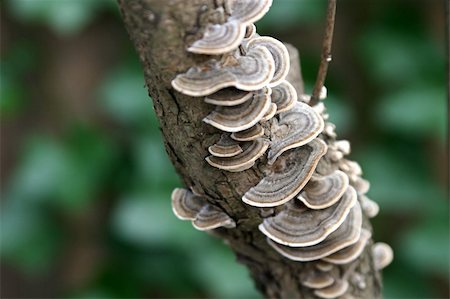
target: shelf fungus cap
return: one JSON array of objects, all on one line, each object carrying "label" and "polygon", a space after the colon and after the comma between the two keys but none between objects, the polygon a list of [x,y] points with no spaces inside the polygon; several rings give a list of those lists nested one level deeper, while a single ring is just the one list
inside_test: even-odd
[{"label": "shelf fungus cap", "polygon": [[258,36],[260,37],[255,37],[249,40],[246,45],[247,49],[250,49],[257,46],[261,46],[268,49],[272,55],[275,63],[275,70],[274,75],[270,83],[269,82],[269,87],[274,87],[281,83],[286,77],[289,71],[290,67],[290,62],[289,53],[286,47],[283,43],[279,41],[274,38],[266,36],[262,37]]},{"label": "shelf fungus cap", "polygon": [[255,36],[256,32],[256,27],[253,23],[246,25],[245,39],[249,39]]},{"label": "shelf fungus cap", "polygon": [[334,264],[347,264],[355,260],[360,256],[364,249],[368,241],[371,237],[371,232],[366,229],[362,229],[360,237],[358,241],[354,244],[348,247],[344,248],[337,252],[333,254],[323,258],[323,260]]},{"label": "shelf fungus cap", "polygon": [[253,98],[239,105],[233,106],[219,106],[212,112],[203,119],[204,122],[213,126],[223,131],[230,132],[237,132],[245,130],[253,126],[262,119],[269,109],[271,104],[269,88],[264,88],[258,91],[253,94]]},{"label": "shelf fungus cap", "polygon": [[331,274],[329,273],[328,273],[315,270],[311,271],[306,271],[301,274],[300,279],[301,284],[309,288],[315,289],[319,289],[327,287],[333,284],[335,280]]},{"label": "shelf fungus cap", "polygon": [[288,81],[284,80],[279,85],[272,87],[272,94],[271,98],[272,102],[277,105],[277,113],[284,112],[290,110],[294,106],[298,99],[296,90]]},{"label": "shelf fungus cap", "polygon": [[325,143],[319,139],[315,139],[303,147],[294,149],[284,154],[283,159],[279,159],[272,167],[272,173],[265,177],[255,186],[246,192],[242,198],[243,202],[255,207],[273,207],[281,205],[285,203],[296,196],[305,185],[311,177],[321,157],[325,154],[327,147]]},{"label": "shelf fungus cap", "polygon": [[302,146],[314,139],[321,133],[324,127],[324,123],[321,117],[309,106],[301,102],[296,102],[292,109],[288,111],[279,114],[279,123],[273,122],[272,128],[271,145],[268,154],[268,163],[273,164],[278,157],[284,152],[290,149]]},{"label": "shelf fungus cap", "polygon": [[340,141],[335,141],[334,144],[339,151],[346,155],[350,154],[351,150],[351,146],[349,141],[347,140],[338,140]]},{"label": "shelf fungus cap", "polygon": [[253,98],[253,92],[244,91],[231,87],[228,88],[225,88],[218,91],[206,97],[205,97],[204,101],[209,104],[220,106],[235,106],[243,103]]},{"label": "shelf fungus cap", "polygon": [[379,270],[383,269],[389,265],[392,261],[394,256],[392,248],[387,244],[382,242],[378,242],[373,245],[372,250],[373,258],[375,266],[376,269]]},{"label": "shelf fungus cap", "polygon": [[265,122],[271,119],[276,114],[277,110],[277,105],[273,103],[271,103],[268,110],[267,111],[263,117],[262,117],[260,121],[263,122]]},{"label": "shelf fungus cap", "polygon": [[272,0],[232,0],[230,8],[231,12],[231,16],[229,18],[230,21],[236,20],[242,23],[248,24],[256,22],[264,16],[270,8],[272,4]]},{"label": "shelf fungus cap", "polygon": [[377,203],[366,196],[364,195],[358,195],[359,200],[363,211],[365,213],[367,217],[372,218],[377,216],[379,212],[380,209],[378,204]]},{"label": "shelf fungus cap", "polygon": [[196,216],[201,209],[206,203],[204,199],[192,193],[190,190],[182,188],[175,188],[172,193],[171,197],[172,207],[173,212],[179,219],[184,220],[195,220]]},{"label": "shelf fungus cap", "polygon": [[200,40],[195,41],[187,50],[192,53],[212,55],[220,55],[238,48],[246,33],[246,26],[242,25],[239,21],[233,20],[235,21],[229,21],[223,24],[210,24],[207,26],[203,36]]},{"label": "shelf fungus cap", "polygon": [[347,175],[341,171],[337,170],[330,175],[324,176],[312,176],[311,180],[305,186],[302,193],[298,197],[298,199],[311,209],[322,209],[330,207],[338,201],[347,189],[349,185],[349,180]]},{"label": "shelf fungus cap", "polygon": [[337,280],[331,285],[325,288],[319,289],[314,291],[314,293],[317,297],[325,299],[331,299],[339,297],[343,295],[347,292],[349,285],[348,281],[344,279],[341,279]]},{"label": "shelf fungus cap", "polygon": [[364,194],[368,192],[370,188],[370,182],[362,178],[358,175],[350,175],[350,181],[351,185],[355,188],[359,195],[360,194]]},{"label": "shelf fungus cap", "polygon": [[226,134],[222,134],[222,135],[219,141],[215,144],[211,146],[209,146],[208,151],[209,151],[211,155],[218,157],[232,157],[237,155],[243,152],[242,148],[240,147],[239,143],[232,139]]},{"label": "shelf fungus cap", "polygon": [[268,84],[272,80],[275,69],[274,61],[270,52],[265,47],[255,47],[248,51],[245,56],[233,57],[229,56],[220,61],[212,59],[202,66],[196,66],[192,67],[185,73],[177,75],[172,81],[173,88],[180,92],[189,96],[204,96],[209,95],[221,89],[233,86],[240,90],[249,91],[259,90]]},{"label": "shelf fungus cap", "polygon": [[339,164],[340,169],[348,174],[359,176],[363,175],[362,174],[362,169],[360,165],[357,162],[345,159],[342,159]]},{"label": "shelf fungus cap", "polygon": [[231,134],[231,138],[237,141],[250,141],[255,140],[264,135],[264,129],[261,125],[257,124],[256,124],[250,128],[243,131],[235,132]]},{"label": "shelf fungus cap", "polygon": [[264,154],[268,147],[268,141],[261,139],[257,139],[259,140],[252,141],[251,144],[244,148],[243,152],[235,156],[229,158],[225,158],[212,156],[207,157],[206,160],[211,166],[224,170],[232,172],[237,172],[245,170],[250,168],[254,165],[255,161],[259,158]]},{"label": "shelf fungus cap", "polygon": [[351,209],[357,201],[357,196],[355,190],[351,187],[349,187],[338,203],[328,208],[321,210],[312,210],[307,208],[298,202],[288,203],[286,208],[273,217],[267,218],[259,225],[259,230],[269,238],[275,242],[284,245],[292,247],[305,247],[314,245],[319,243],[340,227],[345,220]]},{"label": "shelf fungus cap", "polygon": [[333,264],[326,262],[322,260],[320,260],[315,263],[315,267],[320,271],[324,272],[328,272],[332,270],[333,268]]},{"label": "shelf fungus cap", "polygon": [[343,223],[337,230],[332,233],[324,240],[322,242],[312,246],[304,247],[291,247],[279,244],[267,238],[267,242],[279,253],[289,259],[296,261],[306,262],[321,259],[334,253],[357,242],[361,233],[362,217],[361,209],[358,203],[356,203]]},{"label": "shelf fungus cap", "polygon": [[207,204],[200,210],[195,219],[192,223],[195,228],[202,231],[207,230],[211,230],[219,227],[232,228],[236,227],[235,221],[231,218],[224,212],[218,208],[209,204]]}]

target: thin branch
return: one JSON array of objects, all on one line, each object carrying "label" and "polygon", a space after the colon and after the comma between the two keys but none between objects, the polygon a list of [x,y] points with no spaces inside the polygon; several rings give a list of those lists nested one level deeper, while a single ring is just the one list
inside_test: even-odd
[{"label": "thin branch", "polygon": [[321,91],[324,84],[328,69],[329,62],[332,60],[331,51],[332,42],[334,29],[336,8],[336,0],[328,0],[327,17],[327,21],[325,33],[322,46],[322,52],[321,61],[316,81],[311,97],[309,104],[312,106],[318,103]]}]

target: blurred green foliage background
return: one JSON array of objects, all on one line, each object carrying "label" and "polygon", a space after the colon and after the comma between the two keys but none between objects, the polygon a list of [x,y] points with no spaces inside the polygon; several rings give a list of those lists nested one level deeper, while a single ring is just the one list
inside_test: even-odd
[{"label": "blurred green foliage background", "polygon": [[[164,151],[161,135],[144,84],[142,69],[121,21],[116,2],[109,0],[10,0],[1,2],[1,84],[0,95],[1,143],[1,298],[116,298],[171,297],[208,298],[259,298],[244,267],[234,262],[234,255],[219,241],[193,229],[188,222],[179,221],[171,214],[170,193],[180,182]],[[340,137],[351,140],[353,145],[352,159],[359,161],[372,185],[369,195],[381,205],[381,213],[373,220],[375,240],[388,242],[395,250],[395,260],[384,272],[384,293],[387,298],[449,298],[449,244],[447,122],[445,82],[444,15],[443,1],[433,0],[338,0],[338,9],[332,61],[327,80],[328,94],[327,105]],[[260,34],[273,36],[299,47],[307,90],[312,89],[319,60],[326,4],[326,0],[275,0],[272,9],[257,25]]]}]

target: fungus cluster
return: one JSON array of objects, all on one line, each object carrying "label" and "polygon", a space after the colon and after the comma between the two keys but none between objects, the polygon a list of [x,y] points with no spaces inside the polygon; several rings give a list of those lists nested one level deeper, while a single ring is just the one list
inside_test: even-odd
[{"label": "fungus cluster", "polygon": [[[363,213],[372,218],[378,213],[378,205],[365,195],[369,188],[369,183],[361,177],[361,168],[357,163],[345,158],[350,152],[350,143],[345,140],[336,140],[335,126],[327,121],[328,117],[323,101],[312,107],[308,104],[310,96],[305,94],[298,96],[296,90],[286,78],[290,67],[289,53],[285,45],[272,37],[258,36],[254,23],[269,10],[272,0],[228,0],[222,9],[227,17],[222,24],[208,24],[202,37],[187,48],[189,52],[212,56],[205,64],[194,66],[173,80],[172,85],[176,90],[188,96],[202,97],[205,102],[215,106],[204,122],[222,131],[220,139],[208,148],[209,155],[205,159],[210,166],[229,172],[241,172],[253,167],[258,159],[265,158],[266,166],[265,175],[259,183],[248,190],[241,199],[244,203],[260,209],[264,219],[258,228],[267,238],[268,244],[281,255],[293,261],[310,262],[315,265],[304,271],[301,283],[306,287],[313,289],[316,296],[322,298],[335,298],[345,294],[349,284],[347,275],[339,272],[337,265],[350,264],[358,258],[371,239],[371,232],[363,226]],[[197,229],[206,230],[220,227],[233,228],[237,225],[225,212],[186,189],[175,189],[172,195],[172,204],[175,215],[184,220],[191,220]],[[392,259],[392,251],[384,242],[373,247],[374,260],[378,269],[385,267]],[[264,213],[264,208],[275,208],[273,213]],[[321,99],[326,98],[326,88],[322,89]]]}]

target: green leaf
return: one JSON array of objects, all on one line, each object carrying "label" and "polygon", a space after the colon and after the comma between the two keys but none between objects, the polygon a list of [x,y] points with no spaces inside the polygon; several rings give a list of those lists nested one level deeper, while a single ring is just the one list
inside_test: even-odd
[{"label": "green leaf", "polygon": [[152,138],[148,137],[140,138],[134,141],[133,152],[133,161],[136,168],[136,182],[152,190],[159,189],[165,189],[168,187],[171,189],[178,184],[179,186],[179,179],[164,149],[162,140],[159,135],[158,138],[154,137]]},{"label": "green leaf", "polygon": [[196,262],[194,267],[196,276],[207,289],[211,298],[261,298],[261,295],[256,291],[247,269],[242,265],[236,262],[236,258],[232,252],[228,250],[220,250],[216,249],[207,251],[203,249],[202,254],[198,254],[193,262]]},{"label": "green leaf", "polygon": [[443,142],[446,138],[446,120],[447,122],[445,90],[441,87],[427,86],[415,86],[411,89],[403,89],[387,95],[381,99],[376,111],[377,121],[385,130],[398,132],[406,135],[410,138],[416,139],[425,136],[438,136]]},{"label": "green leaf", "polygon": [[317,22],[321,20],[325,14],[326,3],[321,1],[299,0],[277,0],[276,5],[274,4],[265,16],[256,24],[258,28],[258,33],[262,34],[266,31],[272,31],[274,27],[278,30],[289,27],[298,27],[299,24]]},{"label": "green leaf", "polygon": [[367,149],[362,151],[356,160],[360,163],[364,172],[364,176],[372,183],[368,195],[372,198],[384,209],[401,213],[407,214],[413,211],[419,211],[429,208],[430,202],[434,202],[440,200],[444,197],[444,193],[436,183],[431,179],[427,172],[427,169],[423,169],[421,163],[424,159],[417,155],[411,155],[411,153],[402,154],[390,149],[384,147],[366,144]]},{"label": "green leaf", "polygon": [[4,262],[14,265],[25,272],[31,274],[37,274],[47,270],[55,260],[56,254],[60,248],[61,236],[58,226],[53,223],[46,215],[43,210],[39,209],[34,205],[21,200],[14,201],[9,199],[2,205],[1,218],[1,252]]},{"label": "green leaf", "polygon": [[399,244],[401,244],[399,252],[405,259],[408,259],[408,263],[416,267],[422,272],[426,272],[431,274],[435,273],[439,273],[448,277],[449,273],[450,251],[450,234],[448,224],[449,219],[448,216],[448,201],[441,201],[432,203],[437,206],[432,213],[428,213],[421,223],[419,223],[403,236]]},{"label": "green leaf", "polygon": [[56,32],[63,35],[70,35],[79,32],[89,24],[95,15],[97,8],[104,6],[111,5],[112,0],[97,0],[95,1],[85,0],[10,0],[6,3],[8,3],[9,8],[13,15],[20,20],[26,22],[33,22],[46,24]]},{"label": "green leaf", "polygon": [[100,104],[107,113],[117,121],[126,125],[138,125],[144,123],[148,125],[153,119],[153,124],[156,124],[152,110],[152,104],[146,90],[142,72],[136,67],[120,67],[106,78],[100,89]]},{"label": "green leaf", "polygon": [[189,221],[180,221],[172,213],[170,197],[170,192],[162,193],[155,191],[151,193],[138,193],[126,196],[121,199],[115,210],[112,221],[112,226],[114,233],[122,239],[135,245],[144,247],[167,246],[179,246],[189,251],[194,249],[197,241],[203,240],[207,236],[203,233],[194,230]]},{"label": "green leaf", "polygon": [[418,82],[443,83],[444,74],[442,66],[444,65],[444,56],[437,43],[428,37],[420,36],[411,31],[406,33],[393,31],[391,27],[377,27],[365,31],[359,43],[361,59],[363,64],[368,66],[369,71],[368,74],[373,76],[376,81],[386,89],[391,89],[397,86],[410,86],[413,81]]}]

